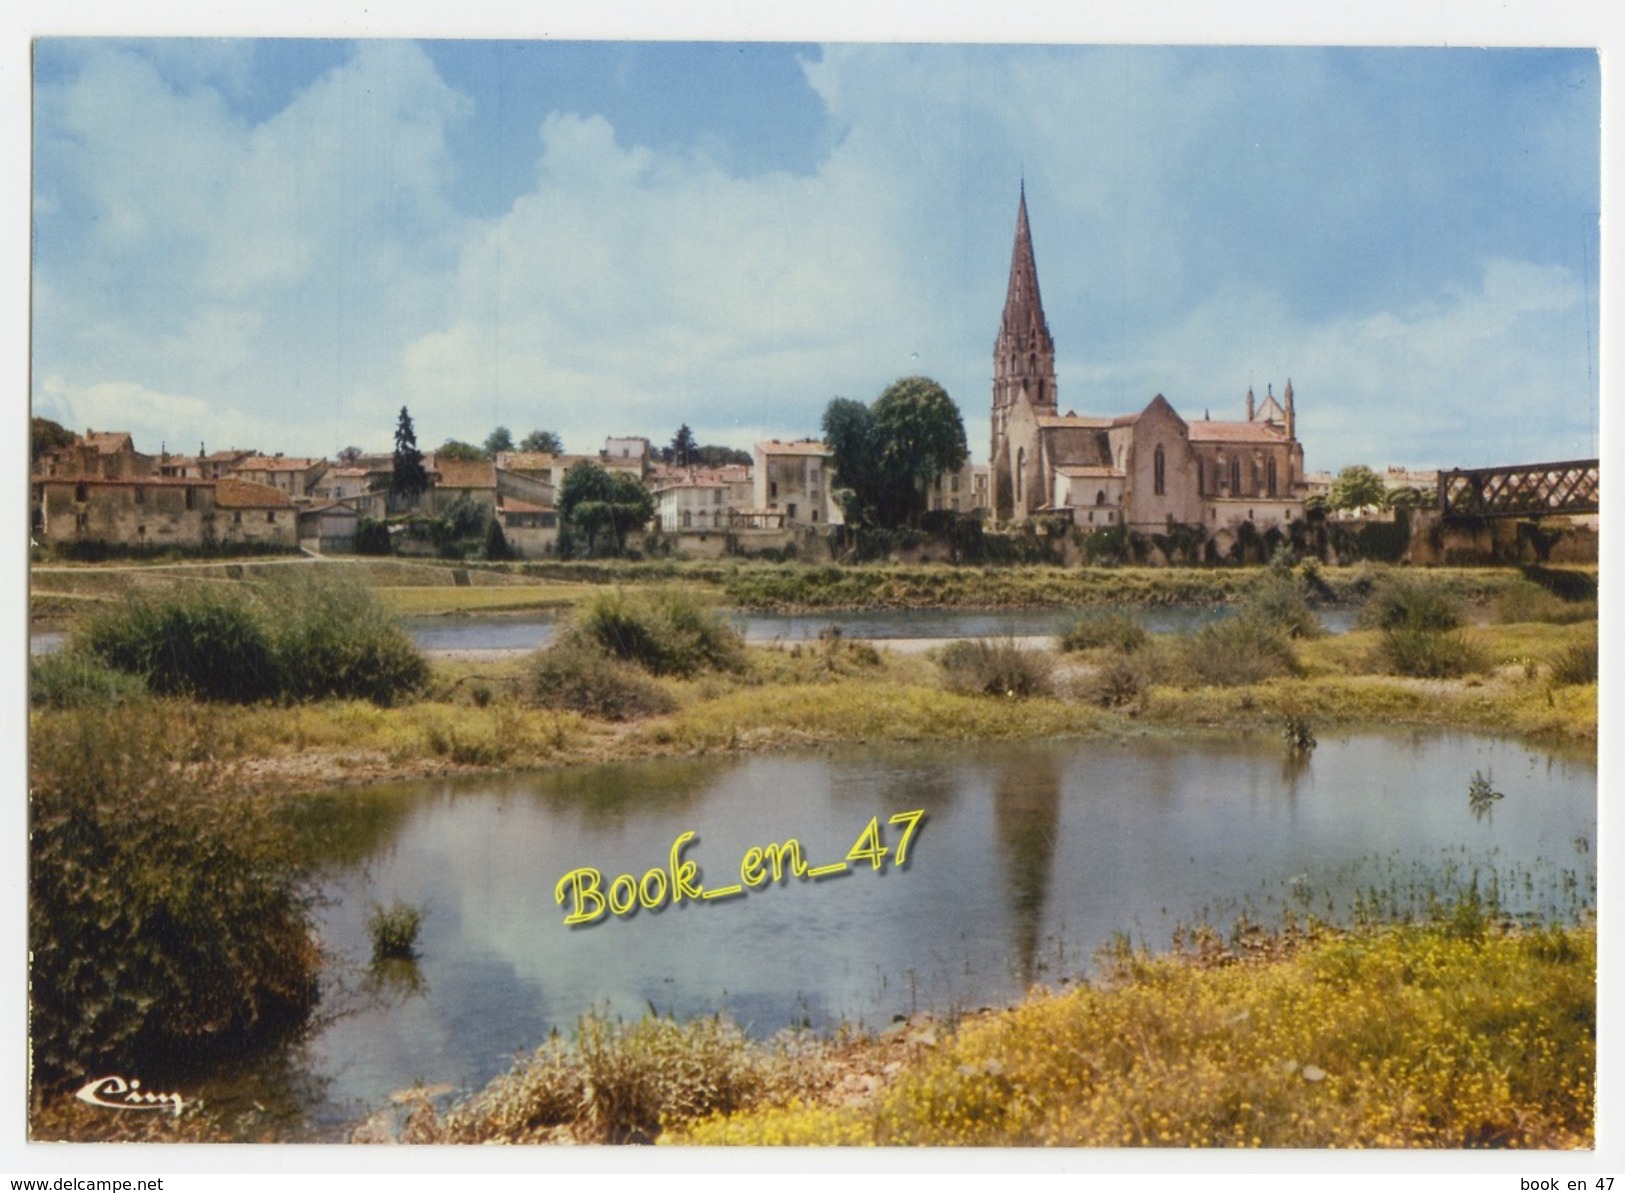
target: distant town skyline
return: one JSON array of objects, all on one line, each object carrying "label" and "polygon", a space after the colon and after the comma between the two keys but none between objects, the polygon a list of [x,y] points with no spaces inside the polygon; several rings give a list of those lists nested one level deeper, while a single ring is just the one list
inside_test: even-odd
[{"label": "distant town skyline", "polygon": [[388,448],[400,406],[409,406],[425,451],[452,437],[478,443],[494,428],[558,431],[570,451],[595,451],[609,435],[646,435],[659,447],[685,422],[700,442],[746,447],[758,439],[813,435],[832,396],[871,400],[894,379],[919,372],[942,382],[962,410],[974,459],[986,462],[992,349],[1008,271],[1018,189],[1025,181],[1040,283],[1056,346],[1060,408],[1101,416],[1136,412],[1161,392],[1186,419],[1241,417],[1245,393],[1294,384],[1306,467],[1473,466],[1598,455],[1600,68],[1593,50],[197,40],[43,39],[35,47],[31,388],[34,412],[74,428],[131,430],[143,452],[246,447],[311,456]]}]

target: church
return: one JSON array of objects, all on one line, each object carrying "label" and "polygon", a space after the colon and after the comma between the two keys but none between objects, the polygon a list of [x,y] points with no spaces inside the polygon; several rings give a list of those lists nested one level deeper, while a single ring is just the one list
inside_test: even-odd
[{"label": "church", "polygon": [[1306,492],[1302,450],[1296,436],[1293,387],[1289,379],[1278,401],[1271,385],[1262,404],[1247,390],[1244,421],[1185,420],[1160,393],[1137,413],[1101,417],[1060,411],[1053,341],[1043,311],[1023,185],[1021,193],[1006,301],[994,351],[989,498],[996,523],[1017,523],[1036,515],[1060,515],[1086,531],[1120,526],[1141,533],[1164,533],[1178,526],[1203,529],[1205,538],[1230,538],[1247,523],[1261,533],[1303,518]]}]

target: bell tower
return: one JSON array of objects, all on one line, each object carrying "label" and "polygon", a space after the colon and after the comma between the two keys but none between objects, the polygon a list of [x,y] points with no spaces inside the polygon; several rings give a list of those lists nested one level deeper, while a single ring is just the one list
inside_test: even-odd
[{"label": "bell tower", "polygon": [[[995,519],[1003,521],[1026,516],[1026,511],[1044,503],[1029,491],[1038,474],[1037,442],[1025,442],[1033,416],[1058,412],[1053,341],[1043,311],[1022,181],[1007,295],[1001,323],[994,347],[990,497]],[[1015,421],[1019,442],[1012,442],[1012,415]]]}]

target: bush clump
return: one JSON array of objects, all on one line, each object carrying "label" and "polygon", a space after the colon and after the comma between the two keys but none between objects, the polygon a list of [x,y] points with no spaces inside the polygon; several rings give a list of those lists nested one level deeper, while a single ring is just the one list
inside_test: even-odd
[{"label": "bush clump", "polygon": [[1210,623],[1183,640],[1180,664],[1183,678],[1198,686],[1243,686],[1278,677],[1298,675],[1300,666],[1285,628],[1241,614]]},{"label": "bush clump", "polygon": [[1362,628],[1389,630],[1403,628],[1414,630],[1447,631],[1459,629],[1465,624],[1465,617],[1459,603],[1438,586],[1414,576],[1392,576],[1378,585],[1367,599],[1362,609],[1359,621]]},{"label": "bush clump", "polygon": [[1325,628],[1310,607],[1306,595],[1293,576],[1290,568],[1282,569],[1272,565],[1240,604],[1239,616],[1279,630],[1294,639],[1311,639],[1325,635]]},{"label": "bush clump", "polygon": [[579,1022],[573,1042],[555,1036],[468,1102],[453,1109],[444,1120],[420,1124],[414,1142],[546,1142],[567,1134],[576,1141],[600,1143],[651,1143],[666,1129],[781,1099],[783,1094],[805,1083],[795,1038],[783,1037],[767,1046],[754,1043],[725,1016],[706,1017],[682,1024],[652,1015],[630,1023],[592,1012]]},{"label": "bush clump", "polygon": [[244,704],[267,699],[358,698],[386,706],[421,688],[428,678],[428,664],[406,634],[385,615],[364,586],[308,574],[269,583],[258,589],[211,586],[186,587],[160,596],[140,595],[90,620],[69,644],[69,650],[126,674],[141,677],[151,693]]},{"label": "bush clump", "polygon": [[585,641],[567,639],[536,653],[528,665],[525,686],[531,701],[542,707],[572,711],[603,720],[628,721],[669,713],[676,707],[674,697],[636,668],[610,656]]},{"label": "bush clump", "polygon": [[1048,653],[1025,648],[1013,640],[966,639],[954,642],[943,651],[940,662],[947,686],[957,692],[1016,697],[1046,696],[1054,694],[1054,664]]},{"label": "bush clump", "polygon": [[1059,646],[1063,652],[1075,652],[1089,649],[1106,648],[1125,653],[1131,653],[1143,647],[1149,638],[1148,632],[1138,619],[1129,614],[1116,611],[1090,611],[1085,613],[1060,637]]},{"label": "bush clump", "polygon": [[274,617],[273,643],[282,696],[298,699],[334,697],[366,700],[387,706],[423,688],[429,677],[428,663],[407,634],[387,615],[365,587],[355,582],[307,574],[269,584],[261,594],[268,613]]},{"label": "bush clump", "polygon": [[1596,637],[1573,644],[1563,650],[1553,662],[1552,682],[1558,686],[1578,685],[1597,682],[1599,671],[1599,645]]},{"label": "bush clump", "polygon": [[83,652],[65,650],[31,658],[29,665],[29,697],[31,706],[54,709],[68,709],[126,704],[144,699],[147,694],[146,684],[140,677],[118,670]]},{"label": "bush clump", "polygon": [[1378,648],[1378,660],[1383,669],[1394,674],[1418,678],[1453,678],[1484,671],[1488,664],[1486,656],[1462,631],[1439,631],[1403,625],[1385,630]]},{"label": "bush clump", "polygon": [[1508,585],[1497,597],[1493,611],[1495,621],[1500,624],[1528,623],[1573,624],[1597,618],[1597,607],[1595,601],[1568,601],[1534,583],[1520,579]]},{"label": "bush clump", "polygon": [[631,593],[619,589],[597,595],[585,604],[575,619],[574,634],[609,654],[635,664],[656,675],[691,676],[701,671],[737,671],[743,667],[745,655],[742,636],[717,613],[682,588],[663,587]]},{"label": "bush clump", "polygon": [[47,1089],[98,1071],[157,1073],[248,1044],[300,1021],[314,1003],[319,952],[308,922],[309,900],[304,875],[262,802],[233,797],[230,772],[190,761],[207,753],[195,730],[159,704],[136,704],[113,718],[93,710],[65,713],[31,743],[28,913],[33,1078]]},{"label": "bush clump", "polygon": [[239,588],[197,587],[179,590],[162,596],[136,595],[120,607],[95,615],[70,644],[119,671],[144,677],[147,687],[156,694],[245,703],[275,697],[280,691],[279,672],[268,621]]}]

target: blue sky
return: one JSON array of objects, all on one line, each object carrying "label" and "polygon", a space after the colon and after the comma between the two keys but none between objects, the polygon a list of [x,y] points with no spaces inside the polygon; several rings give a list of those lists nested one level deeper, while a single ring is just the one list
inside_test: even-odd
[{"label": "blue sky", "polygon": [[54,38],[35,43],[31,390],[35,411],[75,427],[132,429],[142,450],[238,446],[303,455],[388,447],[399,406],[410,406],[422,445],[484,437],[494,425],[559,430],[570,450],[595,450],[609,433],[665,439],[684,421],[707,443],[814,434],[832,396],[872,399],[895,378],[921,372],[943,382],[963,410],[974,459],[987,458],[990,353],[1003,299],[1019,184],[1024,176],[1064,410],[1111,415],[1137,410],[1160,391],[1188,418],[1240,418],[1244,392],[1293,381],[1308,467],[1481,465],[1598,454],[1599,62],[1593,50],[1136,47],[750,43],[289,41]]}]

